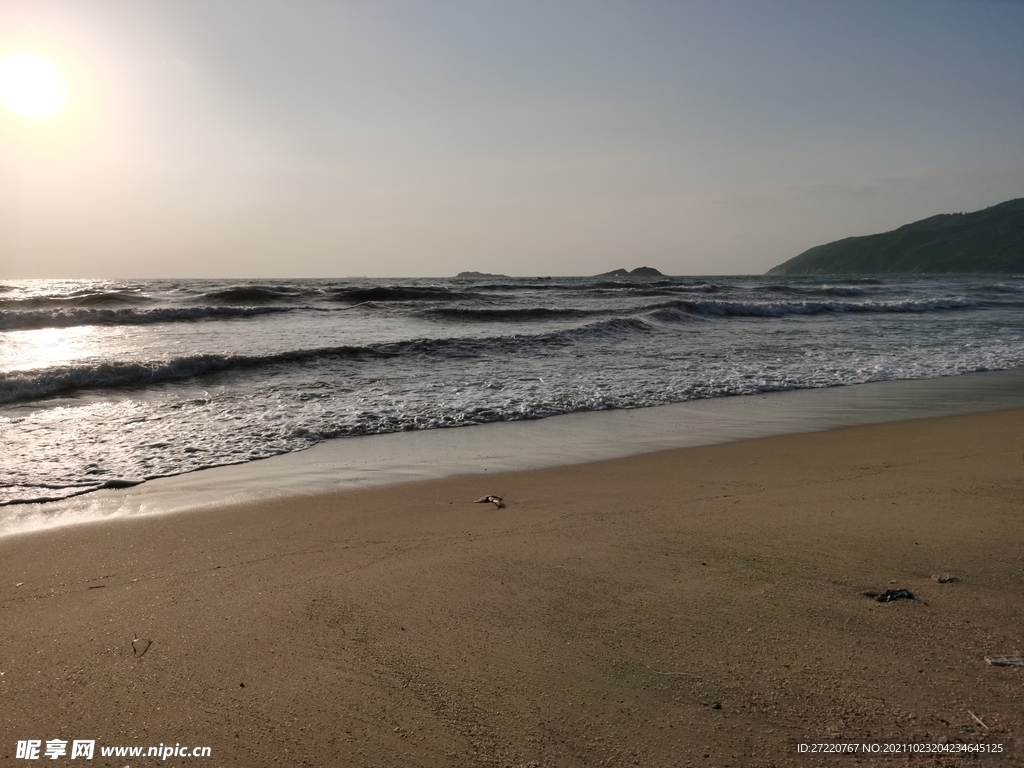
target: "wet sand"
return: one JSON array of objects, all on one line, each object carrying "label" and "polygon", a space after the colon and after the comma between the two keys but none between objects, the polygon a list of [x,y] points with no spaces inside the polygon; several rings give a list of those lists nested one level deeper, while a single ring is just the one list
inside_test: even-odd
[{"label": "wet sand", "polygon": [[[489,473],[64,528],[0,538],[0,759],[14,765],[18,739],[97,739],[95,765],[586,766],[960,765],[975,762],[954,758],[817,758],[797,755],[793,740],[936,742],[1014,738],[1024,726],[1024,669],[989,667],[983,657],[1024,651],[1024,409],[856,427],[667,451],[573,466],[493,475]],[[211,759],[102,758],[98,746],[162,744],[211,746]],[[908,588],[919,599],[880,604],[862,592]],[[503,510],[472,500],[490,492],[506,497]],[[943,572],[959,579],[942,585],[931,577]]]}]

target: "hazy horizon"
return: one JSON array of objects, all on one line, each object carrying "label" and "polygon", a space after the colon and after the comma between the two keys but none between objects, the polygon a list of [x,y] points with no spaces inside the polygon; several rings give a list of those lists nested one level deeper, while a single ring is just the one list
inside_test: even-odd
[{"label": "hazy horizon", "polygon": [[0,8],[0,58],[25,52],[53,61],[68,82],[68,106],[50,121],[28,121],[0,107],[0,278],[259,278],[449,276],[467,270],[512,275],[586,275],[646,265],[672,275],[758,274],[822,242],[888,230],[936,214],[972,211],[1024,196],[1024,3],[1004,0],[819,3],[518,2],[510,3],[194,2],[103,0],[88,3],[7,1]]}]

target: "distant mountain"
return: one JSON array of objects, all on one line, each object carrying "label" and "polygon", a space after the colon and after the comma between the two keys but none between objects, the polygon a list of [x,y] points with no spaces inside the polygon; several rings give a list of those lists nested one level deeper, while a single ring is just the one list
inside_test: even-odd
[{"label": "distant mountain", "polygon": [[458,278],[478,279],[497,278],[506,278],[507,276],[502,274],[478,272],[476,271],[462,271],[455,276]]},{"label": "distant mountain", "polygon": [[597,275],[595,277],[624,277],[628,276],[635,277],[651,277],[662,276],[662,274],[658,269],[642,266],[629,271],[621,268],[608,272]]},{"label": "distant mountain", "polygon": [[1003,203],[973,213],[943,214],[912,223],[886,233],[847,238],[812,248],[769,270],[767,274],[794,275],[807,274],[924,273],[1024,273],[1024,197]]}]

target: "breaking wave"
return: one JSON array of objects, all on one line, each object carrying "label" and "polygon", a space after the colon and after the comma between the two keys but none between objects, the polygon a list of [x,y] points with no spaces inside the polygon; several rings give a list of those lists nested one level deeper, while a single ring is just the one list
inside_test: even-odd
[{"label": "breaking wave", "polygon": [[663,303],[651,309],[675,309],[694,315],[713,317],[780,317],[788,315],[817,315],[835,313],[916,313],[977,308],[983,306],[980,302],[962,297],[950,297],[939,299],[925,299],[853,302],[829,301],[771,302],[707,301],[678,300]]},{"label": "breaking wave", "polygon": [[820,286],[798,286],[783,284],[773,284],[760,287],[756,290],[772,293],[780,293],[796,295],[826,295],[847,297],[868,295],[869,291],[859,287],[851,286],[824,285]]},{"label": "breaking wave", "polygon": [[603,314],[609,314],[608,310],[561,309],[544,307],[516,308],[504,309],[461,307],[443,307],[422,311],[422,316],[470,322],[523,322],[553,319],[567,319],[588,317]]},{"label": "breaking wave", "polygon": [[363,361],[393,358],[433,357],[454,358],[513,353],[526,347],[563,345],[586,339],[615,337],[627,333],[651,331],[653,326],[638,318],[618,318],[570,329],[533,335],[528,334],[477,338],[425,338],[363,346],[340,346],[293,350],[266,355],[226,355],[212,354],[185,356],[165,361],[130,362],[109,362],[53,367],[45,369],[0,373],[0,404],[37,400],[60,395],[69,395],[85,390],[148,387],[212,374],[277,366],[282,364],[299,365],[331,360]]},{"label": "breaking wave", "polygon": [[38,309],[78,307],[99,307],[111,305],[120,306],[131,304],[143,304],[151,302],[151,298],[140,292],[124,290],[120,291],[87,291],[83,290],[64,295],[34,296],[22,298],[0,299],[0,310]]},{"label": "breaking wave", "polygon": [[439,300],[443,299],[464,298],[472,295],[452,291],[443,287],[428,287],[400,286],[392,287],[378,286],[367,288],[351,288],[334,291],[329,297],[337,301],[359,302],[374,301],[380,302],[393,301]]},{"label": "breaking wave", "polygon": [[199,301],[229,304],[259,304],[284,301],[297,300],[308,294],[308,292],[289,287],[255,286],[235,286],[205,293],[198,297]]}]

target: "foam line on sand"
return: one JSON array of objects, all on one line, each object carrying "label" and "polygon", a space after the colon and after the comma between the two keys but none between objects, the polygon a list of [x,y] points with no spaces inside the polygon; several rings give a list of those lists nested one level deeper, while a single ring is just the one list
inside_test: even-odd
[{"label": "foam line on sand", "polygon": [[884,381],[858,385],[701,400],[652,408],[569,414],[536,421],[494,423],[462,428],[429,430],[330,440],[305,451],[154,480],[126,489],[108,489],[57,502],[0,507],[0,535],[124,517],[175,512],[281,496],[295,496],[456,475],[565,466],[679,447],[714,444],[742,439],[933,416],[1024,407],[1024,368],[926,380]]}]

